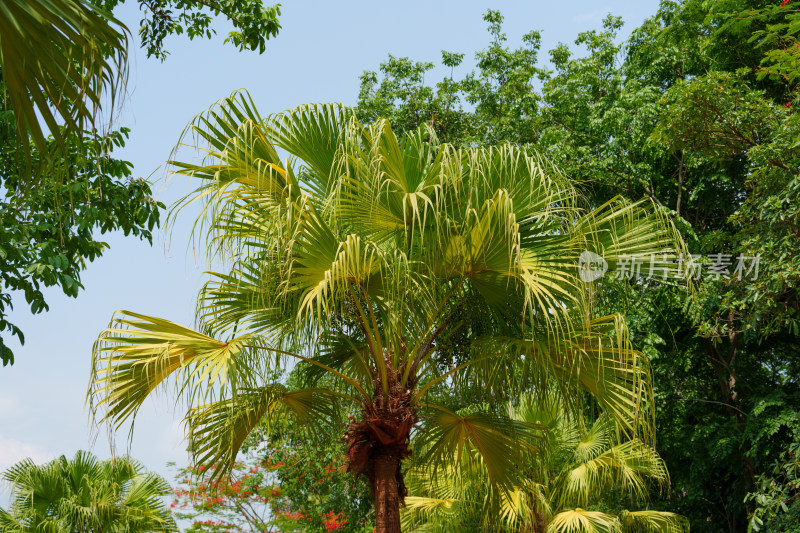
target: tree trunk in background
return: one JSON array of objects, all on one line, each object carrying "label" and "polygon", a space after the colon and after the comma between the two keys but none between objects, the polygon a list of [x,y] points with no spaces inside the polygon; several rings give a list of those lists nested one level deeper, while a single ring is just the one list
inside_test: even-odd
[{"label": "tree trunk in background", "polygon": [[390,445],[380,447],[374,451],[373,459],[374,463],[374,504],[376,516],[376,533],[400,533],[400,488],[397,481],[401,458],[399,447]]},{"label": "tree trunk in background", "polygon": [[545,533],[546,529],[546,524],[545,519],[543,513],[540,512],[534,509],[533,511],[535,523],[534,524],[534,533]]}]

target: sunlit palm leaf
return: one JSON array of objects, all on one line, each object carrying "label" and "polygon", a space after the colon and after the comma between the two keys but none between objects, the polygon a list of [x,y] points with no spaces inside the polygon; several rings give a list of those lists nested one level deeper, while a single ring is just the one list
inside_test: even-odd
[{"label": "sunlit palm leaf", "polygon": [[557,337],[550,331],[534,332],[534,339],[517,339],[498,337],[479,341],[474,345],[475,355],[467,364],[460,385],[502,398],[515,391],[532,389],[544,394],[554,382],[564,391],[571,391],[561,396],[572,412],[577,412],[582,404],[582,396],[576,392],[578,388],[585,390],[628,432],[650,434],[652,395],[650,387],[650,370],[646,358],[631,347],[622,316],[612,315],[591,320],[568,330]]},{"label": "sunlit palm leaf", "polygon": [[405,501],[405,507],[402,516],[402,530],[417,533],[431,531],[443,531],[442,524],[459,520],[458,507],[459,500],[413,496],[406,496]]},{"label": "sunlit palm leaf", "polygon": [[688,257],[688,252],[674,224],[648,199],[633,203],[617,197],[582,217],[580,223],[581,233],[587,236],[587,249],[600,255],[608,264],[609,272],[627,278],[639,277],[660,280],[681,280],[681,259]]},{"label": "sunlit palm leaf", "polygon": [[[181,373],[176,383],[178,390],[188,395],[188,401],[228,388],[245,387],[253,381],[252,373],[264,367],[252,359],[251,337],[246,336],[223,342],[172,322],[121,310],[121,318],[116,318],[95,343],[93,357],[93,372],[88,399],[92,402],[93,413],[102,408],[106,411],[103,419],[108,419],[118,427],[131,416],[135,415],[147,396],[174,373]],[[261,359],[262,363],[268,363],[268,359]]]},{"label": "sunlit palm leaf", "polygon": [[270,137],[276,146],[285,150],[297,157],[306,165],[309,171],[303,174],[310,191],[322,200],[328,197],[332,192],[331,187],[339,179],[335,174],[338,166],[343,144],[343,139],[348,123],[354,116],[353,112],[349,109],[337,104],[301,105],[291,110],[270,117],[265,125]]},{"label": "sunlit palm leaf", "polygon": [[600,512],[588,511],[579,508],[562,512],[556,515],[548,525],[548,531],[555,533],[612,533],[620,531],[620,527],[617,517]]},{"label": "sunlit palm leaf", "polygon": [[556,490],[562,500],[558,503],[564,506],[566,502],[574,502],[573,505],[587,505],[591,497],[612,486],[619,487],[640,500],[646,498],[646,491],[650,482],[667,483],[668,477],[666,466],[663,461],[652,448],[635,439],[611,447],[596,457],[579,463],[563,473],[555,482]]},{"label": "sunlit palm leaf", "polygon": [[[577,442],[574,447],[574,460],[580,463],[593,460],[605,451],[611,444],[616,430],[612,418],[601,414],[588,429]],[[571,424],[576,430],[580,430],[579,424]]]},{"label": "sunlit palm leaf", "polygon": [[292,329],[293,321],[283,313],[283,307],[275,306],[275,302],[266,296],[277,289],[274,284],[275,279],[265,279],[254,263],[243,262],[232,268],[228,274],[207,273],[213,277],[203,288],[199,296],[197,313],[199,322],[205,325],[211,334],[220,335],[230,331],[268,335],[274,338],[281,338]]},{"label": "sunlit palm leaf", "polygon": [[514,470],[519,465],[522,449],[530,446],[531,430],[528,426],[506,417],[481,413],[473,413],[462,416],[443,407],[428,405],[432,412],[424,417],[423,424],[414,440],[415,447],[425,450],[424,463],[429,464],[433,472],[452,461],[459,465],[461,458],[477,457],[482,462],[492,482],[509,490],[513,483]]}]

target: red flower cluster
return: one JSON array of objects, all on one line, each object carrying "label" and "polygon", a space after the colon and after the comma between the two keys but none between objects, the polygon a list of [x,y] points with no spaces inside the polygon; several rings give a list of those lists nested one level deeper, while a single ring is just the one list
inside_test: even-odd
[{"label": "red flower cluster", "polygon": [[230,527],[235,525],[228,522],[223,521],[207,520],[199,521],[201,520],[195,520],[194,524],[210,526],[217,527]]},{"label": "red flower cluster", "polygon": [[277,513],[279,517],[284,519],[301,521],[307,518],[303,513],[299,511],[295,512],[291,512],[285,511],[286,512]]},{"label": "red flower cluster", "polygon": [[336,531],[343,528],[347,523],[344,513],[335,513],[332,511],[328,511],[330,512],[323,513],[323,524],[327,532]]}]

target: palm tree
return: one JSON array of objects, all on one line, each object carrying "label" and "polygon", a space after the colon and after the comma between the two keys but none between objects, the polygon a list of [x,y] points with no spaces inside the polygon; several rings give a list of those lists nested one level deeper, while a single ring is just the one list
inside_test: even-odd
[{"label": "palm tree", "polygon": [[[344,435],[350,471],[369,478],[379,533],[400,531],[399,506],[406,494],[401,466],[413,448],[426,449],[425,462],[444,465],[460,451],[472,450],[481,455],[493,484],[510,487],[520,439],[531,428],[497,409],[507,397],[536,384],[555,382],[565,389],[584,390],[627,431],[647,433],[651,398],[646,361],[629,344],[621,316],[591,317],[592,288],[579,278],[578,259],[584,249],[603,254],[611,269],[628,256],[657,258],[653,265],[674,273],[672,260],[682,244],[671,224],[646,203],[628,204],[618,198],[592,211],[582,210],[576,189],[538,154],[515,146],[457,149],[439,143],[427,127],[396,138],[386,120],[360,125],[349,110],[337,105],[307,105],[263,119],[247,94],[240,93],[222,101],[192,123],[190,145],[207,144],[204,162],[172,162],[176,173],[200,179],[200,185],[177,206],[203,204],[194,235],[204,237],[209,259],[229,265],[228,273],[214,273],[199,295],[196,329],[122,310],[95,343],[89,398],[94,413],[118,427],[135,414],[147,396],[170,380],[189,409],[186,417],[194,460],[205,465],[231,466],[246,435],[263,424],[278,425],[289,416],[317,431],[342,408],[352,415]],[[488,408],[463,417],[436,400],[447,392],[492,399]],[[271,377],[290,360],[299,361],[307,387],[293,391]],[[440,347],[461,338],[449,361]],[[572,410],[581,407],[581,394],[566,395]]]},{"label": "palm tree", "polygon": [[171,514],[161,497],[171,493],[169,484],[158,475],[145,472],[142,465],[128,457],[121,457],[99,462],[90,452],[78,451],[73,459],[69,460],[64,456],[40,466],[27,459],[15,465],[4,473],[3,480],[11,484],[12,504],[9,512],[0,508],[0,529],[6,533],[42,532],[65,533],[169,533],[178,531]]},{"label": "palm tree", "polygon": [[516,471],[513,489],[503,492],[493,491],[485,469],[474,456],[466,455],[449,475],[432,478],[425,468],[411,469],[407,475],[411,496],[407,497],[403,520],[407,530],[418,532],[452,531],[456,524],[465,531],[507,531],[541,533],[590,533],[615,531],[624,532],[652,531],[666,533],[682,533],[688,530],[688,521],[680,515],[655,511],[590,511],[585,508],[600,504],[613,509],[620,497],[631,497],[634,501],[645,502],[650,483],[668,486],[669,478],[665,464],[652,447],[617,430],[611,417],[602,412],[590,426],[581,416],[572,416],[563,409],[564,403],[557,392],[541,396],[523,395],[517,404],[508,404],[512,419],[537,426],[532,444],[537,453],[528,455],[522,466]]},{"label": "palm tree", "polygon": [[0,86],[3,92],[2,100],[12,110],[16,133],[17,151],[30,165],[29,136],[44,155],[49,153],[45,131],[40,123],[40,116],[58,146],[62,148],[68,135],[82,135],[84,128],[94,123],[105,96],[110,96],[110,106],[120,96],[127,76],[128,29],[109,14],[86,0],[1,0],[0,5]]}]

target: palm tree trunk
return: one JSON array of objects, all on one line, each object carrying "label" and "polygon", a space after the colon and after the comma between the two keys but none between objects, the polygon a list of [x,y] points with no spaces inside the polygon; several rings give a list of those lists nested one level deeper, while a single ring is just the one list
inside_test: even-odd
[{"label": "palm tree trunk", "polygon": [[381,446],[373,452],[374,470],[374,489],[373,493],[376,518],[376,528],[375,533],[400,533],[400,488],[398,484],[398,476],[401,460],[400,451],[397,446]]}]

